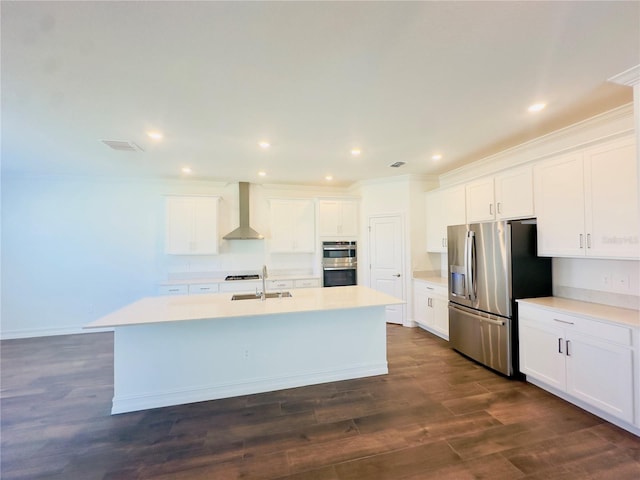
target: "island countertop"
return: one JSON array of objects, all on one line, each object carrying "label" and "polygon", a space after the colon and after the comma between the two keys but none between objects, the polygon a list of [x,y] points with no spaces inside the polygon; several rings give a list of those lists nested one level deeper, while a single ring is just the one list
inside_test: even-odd
[{"label": "island countertop", "polygon": [[83,328],[101,328],[118,327],[222,318],[245,317],[318,311],[340,310],[406,303],[400,299],[363,286],[347,286],[343,287],[292,289],[290,297],[268,299],[264,301],[258,299],[231,301],[232,293],[226,293],[199,295],[185,295],[146,297],[126,306],[87,325]]}]

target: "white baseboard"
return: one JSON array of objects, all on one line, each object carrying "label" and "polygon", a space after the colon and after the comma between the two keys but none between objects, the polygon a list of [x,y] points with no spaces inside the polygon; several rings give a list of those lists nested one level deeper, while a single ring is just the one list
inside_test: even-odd
[{"label": "white baseboard", "polygon": [[114,397],[111,414],[116,414],[169,406],[266,392],[284,389],[364,377],[388,374],[388,367],[386,361],[384,364],[366,365],[344,369],[300,375],[259,379],[234,384],[214,385],[206,387],[177,391],[152,393],[146,395]]}]

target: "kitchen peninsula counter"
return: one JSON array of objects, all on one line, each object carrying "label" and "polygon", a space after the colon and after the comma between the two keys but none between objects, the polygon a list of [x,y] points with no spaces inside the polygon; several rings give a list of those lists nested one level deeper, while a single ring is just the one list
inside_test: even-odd
[{"label": "kitchen peninsula counter", "polygon": [[231,301],[231,293],[218,294],[147,297],[89,324],[86,328],[114,328],[114,385],[112,414],[255,393],[388,373],[386,354],[386,332],[385,311],[386,305],[401,304],[402,300],[362,286],[294,289],[291,297]]}]

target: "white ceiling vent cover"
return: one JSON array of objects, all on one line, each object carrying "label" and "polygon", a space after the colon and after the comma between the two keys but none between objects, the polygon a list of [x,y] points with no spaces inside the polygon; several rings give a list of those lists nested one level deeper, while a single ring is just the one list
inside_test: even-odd
[{"label": "white ceiling vent cover", "polygon": [[101,140],[104,144],[115,150],[121,151],[140,152],[144,151],[144,149],[134,142],[121,141],[109,140]]},{"label": "white ceiling vent cover", "polygon": [[393,168],[398,168],[406,164],[406,162],[399,161],[394,163],[388,165]]}]

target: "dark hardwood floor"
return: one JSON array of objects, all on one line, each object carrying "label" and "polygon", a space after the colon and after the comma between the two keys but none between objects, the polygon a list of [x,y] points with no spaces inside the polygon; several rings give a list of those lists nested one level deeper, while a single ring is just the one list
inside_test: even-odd
[{"label": "dark hardwood floor", "polygon": [[331,480],[364,479],[623,479],[640,479],[640,439],[529,384],[501,377],[451,351],[447,343],[421,330],[388,325],[389,375],[111,416],[113,335],[106,333],[1,341],[1,479],[238,479],[243,478]]}]

